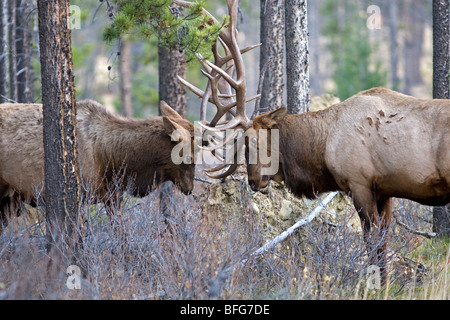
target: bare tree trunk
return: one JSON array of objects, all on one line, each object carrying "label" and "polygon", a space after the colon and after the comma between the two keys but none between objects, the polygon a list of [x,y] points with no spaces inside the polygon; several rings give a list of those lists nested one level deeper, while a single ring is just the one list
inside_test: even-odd
[{"label": "bare tree trunk", "polygon": [[424,21],[421,15],[425,8],[423,0],[404,0],[404,10],[401,11],[404,13],[405,31],[405,36],[403,52],[404,60],[404,94],[411,94],[412,87],[423,83],[422,76],[420,70],[420,61],[422,54],[422,46],[424,31]]},{"label": "bare tree trunk", "polygon": [[127,117],[132,117],[134,113],[133,111],[132,98],[132,84],[131,69],[130,65],[132,56],[131,51],[131,43],[126,40],[121,41],[120,58],[120,82],[121,102],[121,106],[122,114]]},{"label": "bare tree trunk", "polygon": [[285,32],[286,48],[287,102],[287,112],[291,114],[296,114],[309,111],[310,103],[309,57],[308,44],[307,2],[307,0],[285,0]]},{"label": "bare tree trunk", "polygon": [[8,22],[9,28],[8,32],[9,54],[9,69],[10,91],[10,99],[16,102],[18,101],[17,90],[17,64],[16,57],[17,59],[16,48],[16,5],[15,0],[8,0]]},{"label": "bare tree trunk", "polygon": [[308,25],[310,33],[309,42],[311,56],[310,63],[312,72],[310,80],[312,94],[319,95],[322,91],[320,76],[320,56],[319,52],[320,48],[319,42],[320,36],[320,22],[319,7],[322,1],[316,0],[308,3],[308,16],[312,18],[308,20]]},{"label": "bare tree trunk", "polygon": [[177,75],[184,78],[185,77],[186,67],[185,53],[175,49],[169,49],[159,45],[158,51],[159,57],[159,101],[163,100],[167,103],[183,117],[186,115],[186,100],[184,88],[177,78]]},{"label": "bare tree trunk", "polygon": [[262,44],[260,51],[260,72],[262,71],[270,59],[270,63],[267,67],[261,92],[260,107],[260,113],[264,113],[282,106],[284,93],[283,82],[284,66],[283,62],[284,36],[284,17],[285,13],[284,8],[284,0],[260,0],[260,7],[261,12],[260,17],[261,21],[260,34],[260,40]]},{"label": "bare tree trunk", "polygon": [[68,237],[70,247],[72,247],[73,227],[77,221],[79,201],[79,179],[77,162],[76,133],[75,121],[76,117],[74,83],[69,22],[69,0],[38,0],[39,29],[43,111],[44,145],[45,200],[47,229],[47,236],[50,244],[49,249],[56,243],[61,244],[62,231],[65,230]]},{"label": "bare tree trunk", "polygon": [[9,61],[8,38],[8,2],[3,0],[0,4],[0,76],[0,102],[7,102],[9,97]]},{"label": "bare tree trunk", "polygon": [[[159,45],[158,51],[159,57],[159,100],[164,101],[171,107],[179,113],[182,117],[186,117],[186,98],[184,88],[177,78],[177,75],[185,79],[186,69],[186,64],[185,53],[175,49],[169,49]],[[172,182],[168,181],[161,184],[159,197],[160,199],[160,212],[167,216],[174,207],[173,203],[174,197],[174,186]]]},{"label": "bare tree trunk", "polygon": [[398,32],[397,34],[398,26],[398,5],[397,0],[389,0],[389,23],[390,45],[390,53],[391,75],[391,85],[394,90],[399,90],[400,80],[398,74],[398,49],[397,38]]},{"label": "bare tree trunk", "polygon": [[[449,20],[449,0],[433,0],[433,98],[440,99],[449,99],[449,82],[450,60],[449,51],[450,47]],[[443,207],[433,207],[433,231],[441,236],[445,235],[450,237],[450,204]]]},{"label": "bare tree trunk", "polygon": [[32,6],[27,0],[16,0],[17,7],[16,8],[16,53],[17,57],[16,61],[17,65],[17,101],[21,103],[29,103],[33,102],[33,85],[32,81],[33,75],[33,66],[32,47],[33,43],[32,38],[32,16],[31,14]]}]

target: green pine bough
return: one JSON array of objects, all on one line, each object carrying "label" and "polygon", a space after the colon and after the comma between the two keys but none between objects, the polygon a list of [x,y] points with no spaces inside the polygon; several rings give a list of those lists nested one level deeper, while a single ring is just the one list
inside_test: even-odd
[{"label": "green pine bough", "polygon": [[190,2],[182,1],[183,6],[172,5],[178,1],[168,0],[109,0],[107,4],[111,23],[105,27],[103,34],[104,40],[108,43],[118,40],[125,35],[130,35],[135,38],[144,39],[149,39],[152,37],[157,37],[160,45],[186,52],[188,61],[195,58],[197,52],[207,59],[211,57],[211,47],[216,41],[221,30],[228,25],[229,17],[225,14],[220,22],[211,17],[203,7],[203,1],[197,2]]}]

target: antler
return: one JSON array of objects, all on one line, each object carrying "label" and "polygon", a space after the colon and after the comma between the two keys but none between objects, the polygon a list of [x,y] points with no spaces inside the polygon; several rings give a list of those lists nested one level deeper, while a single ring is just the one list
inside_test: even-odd
[{"label": "antler", "polygon": [[[237,29],[236,29],[239,0],[227,0],[227,4],[230,17],[228,26],[220,31],[218,41],[224,49],[225,55],[220,55],[217,42],[212,46],[212,50],[214,58],[214,63],[204,59],[198,52],[196,56],[203,68],[202,72],[208,79],[208,84],[205,91],[201,90],[180,77],[177,78],[190,90],[202,99],[201,106],[201,120],[200,125],[205,129],[210,131],[219,132],[231,129],[235,129],[234,133],[226,139],[220,143],[214,144],[204,149],[215,152],[219,149],[224,149],[232,140],[236,145],[237,141],[236,136],[237,129],[246,130],[251,127],[252,121],[246,116],[246,103],[260,97],[260,94],[247,99],[246,96],[246,81],[244,63],[242,58],[242,54],[261,45],[259,44],[240,50],[237,41]],[[232,165],[224,163],[206,171],[215,172],[228,168],[224,173],[215,176],[207,173],[210,177],[217,178],[223,178],[234,172],[237,167],[237,154],[239,147],[234,152]],[[216,106],[216,113],[210,123],[206,125],[206,107],[209,102]],[[231,114],[233,118],[224,124],[218,125],[219,120],[227,113]],[[194,4],[186,1],[175,0],[173,2],[181,6],[187,7]],[[211,14],[202,8],[204,14],[217,24],[217,20]],[[235,70],[235,77],[232,76]]]}]

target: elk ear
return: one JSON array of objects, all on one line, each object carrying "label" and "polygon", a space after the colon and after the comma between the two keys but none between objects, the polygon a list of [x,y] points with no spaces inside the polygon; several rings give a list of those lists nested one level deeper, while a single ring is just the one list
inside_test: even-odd
[{"label": "elk ear", "polygon": [[162,99],[160,102],[160,107],[161,115],[164,116],[174,119],[182,119],[182,117],[172,108],[164,101]]},{"label": "elk ear", "polygon": [[271,128],[276,125],[279,121],[283,119],[286,114],[287,111],[285,107],[281,107],[281,108],[275,110],[268,113],[264,115],[263,116],[261,120],[267,128]]},{"label": "elk ear", "polygon": [[175,122],[167,117],[163,115],[163,123],[165,132],[171,137],[173,141],[181,141],[182,139],[182,133],[183,128]]}]

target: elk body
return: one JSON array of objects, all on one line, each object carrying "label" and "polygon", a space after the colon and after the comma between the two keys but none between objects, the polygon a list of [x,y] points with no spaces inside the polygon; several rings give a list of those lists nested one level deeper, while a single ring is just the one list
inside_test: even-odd
[{"label": "elk body", "polygon": [[[355,207],[359,214],[369,249],[375,252],[371,258],[373,264],[378,264],[383,272],[385,256],[385,235],[392,217],[391,197],[405,198],[427,205],[444,205],[450,202],[450,101],[446,100],[418,99],[383,88],[374,88],[358,94],[325,110],[295,115],[286,115],[286,110],[282,108],[256,117],[253,122],[252,130],[279,129],[279,172],[271,176],[261,176],[261,164],[247,164],[249,184],[254,191],[267,186],[269,179],[284,181],[287,188],[298,197],[305,196],[312,198],[318,193],[330,191],[343,191],[351,195]],[[379,230],[378,235],[384,238],[371,241],[368,234],[374,230]]]},{"label": "elk body", "polygon": [[[171,158],[172,149],[178,143],[184,142],[193,145],[194,126],[166,104],[161,101],[161,112],[163,116],[144,119],[125,118],[111,114],[98,103],[89,99],[77,103],[77,123],[78,161],[82,183],[90,186],[100,201],[108,201],[107,196],[114,183],[114,179],[118,177],[123,179],[122,188],[130,182],[132,195],[142,197],[151,191],[154,182],[171,181],[180,188],[183,193],[189,194],[193,188],[195,165],[186,163],[175,165]],[[6,224],[8,212],[13,213],[17,210],[20,200],[35,205],[36,190],[42,189],[44,177],[44,160],[42,114],[42,104],[9,104],[0,104],[0,223]],[[180,138],[178,141],[172,141],[171,137],[176,129]]]}]

